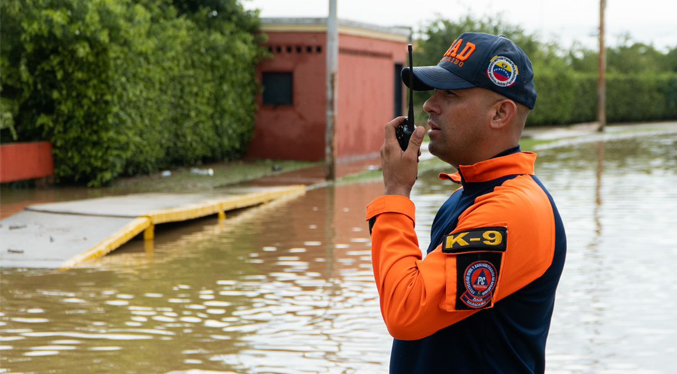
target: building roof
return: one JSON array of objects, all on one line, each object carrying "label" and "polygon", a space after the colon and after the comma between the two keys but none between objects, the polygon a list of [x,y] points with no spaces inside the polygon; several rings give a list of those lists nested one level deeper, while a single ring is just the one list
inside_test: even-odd
[{"label": "building roof", "polygon": [[[412,29],[410,27],[398,26],[387,27],[342,19],[338,19],[339,34],[353,35],[379,39],[403,42],[411,42]],[[293,18],[265,17],[261,19],[261,29],[264,33],[277,32],[326,32],[327,28],[327,18]]]}]

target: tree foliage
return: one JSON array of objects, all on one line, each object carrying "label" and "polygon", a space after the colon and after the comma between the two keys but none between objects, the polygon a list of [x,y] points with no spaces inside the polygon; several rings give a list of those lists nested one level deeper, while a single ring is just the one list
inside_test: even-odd
[{"label": "tree foliage", "polygon": [[[525,51],[534,65],[536,89],[539,95],[536,106],[528,120],[529,125],[550,125],[592,121],[596,119],[597,103],[598,52],[584,47],[579,42],[566,49],[554,43],[543,43],[534,35],[526,32],[518,26],[507,23],[498,17],[475,18],[469,14],[455,22],[438,17],[420,30],[420,36],[416,43],[416,65],[436,65],[445,51],[460,34],[471,31],[507,36]],[[607,48],[607,119],[616,122],[677,119],[677,46],[663,53],[650,45],[634,42],[629,35],[624,35],[616,45]],[[428,93],[417,93],[417,101],[422,102],[428,97]]]},{"label": "tree foliage", "polygon": [[19,141],[48,140],[52,142],[55,161],[55,175],[60,182],[83,182],[93,186],[105,184],[120,175],[152,172],[165,167],[236,158],[244,152],[253,132],[256,93],[255,66],[264,53],[254,32],[258,27],[257,14],[245,11],[235,0],[213,1],[218,10],[210,8],[211,2],[156,0],[8,0],[1,3],[3,41],[0,59],[3,101],[2,114],[10,113]]}]

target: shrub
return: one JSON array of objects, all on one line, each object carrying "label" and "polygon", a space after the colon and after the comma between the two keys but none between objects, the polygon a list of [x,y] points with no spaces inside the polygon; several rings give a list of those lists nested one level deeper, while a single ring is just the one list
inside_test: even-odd
[{"label": "shrub", "polygon": [[[659,75],[647,73],[636,75],[608,74],[607,79],[606,98],[607,121],[612,122],[630,122],[668,120],[677,118],[677,73],[667,73]],[[535,107],[528,119],[528,125],[554,125],[596,121],[598,104],[597,93],[598,76],[594,74],[582,74],[569,71],[558,75],[548,72],[536,75],[535,84],[539,96]]]},{"label": "shrub", "polygon": [[170,166],[195,164],[215,160],[226,160],[238,157],[244,152],[253,132],[256,90],[255,65],[264,53],[254,32],[258,25],[256,14],[247,12],[234,0],[219,2],[222,14],[203,6],[194,6],[180,13],[171,1],[165,0],[32,0],[28,1],[5,1],[1,3],[3,44],[0,58],[3,97],[18,108],[14,113],[3,108],[3,118],[10,112],[19,141],[46,140],[52,141],[56,176],[58,182],[81,182],[93,186],[104,185],[122,174],[148,173]]}]

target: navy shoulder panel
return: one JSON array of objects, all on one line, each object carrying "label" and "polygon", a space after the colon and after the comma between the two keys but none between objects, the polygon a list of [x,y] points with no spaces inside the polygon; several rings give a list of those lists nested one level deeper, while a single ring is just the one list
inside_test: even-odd
[{"label": "navy shoulder panel", "polygon": [[438,211],[433,221],[431,229],[431,241],[426,253],[431,252],[442,243],[444,237],[452,232],[456,227],[458,223],[458,217],[466,210],[473,205],[478,197],[491,192],[498,186],[502,185],[505,182],[518,176],[519,175],[509,175],[492,181],[480,183],[465,183],[462,191],[452,194],[449,198]]}]

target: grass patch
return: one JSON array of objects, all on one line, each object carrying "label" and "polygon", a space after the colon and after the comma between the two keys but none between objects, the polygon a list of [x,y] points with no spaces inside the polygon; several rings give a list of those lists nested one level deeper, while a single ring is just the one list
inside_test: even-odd
[{"label": "grass patch", "polygon": [[[382,170],[378,169],[379,170],[370,170],[359,173],[346,176],[338,180],[336,184],[346,184],[366,182],[371,182],[382,179]],[[432,158],[420,162],[418,166],[419,174],[426,171],[433,170],[447,170],[452,169],[450,165],[436,158]]]},{"label": "grass patch", "polygon": [[528,151],[533,152],[537,146],[546,144],[554,142],[556,140],[541,140],[530,138],[524,138],[520,140],[520,149],[523,151]]},{"label": "grass patch", "polygon": [[[112,189],[122,190],[134,192],[192,192],[205,191],[254,179],[273,174],[286,172],[318,165],[321,163],[313,162],[270,160],[241,161],[203,165],[197,168],[206,175],[197,174],[191,171],[192,167],[173,169],[170,176],[163,176],[162,173],[118,179],[112,184]],[[211,175],[207,174],[212,170]]]}]

